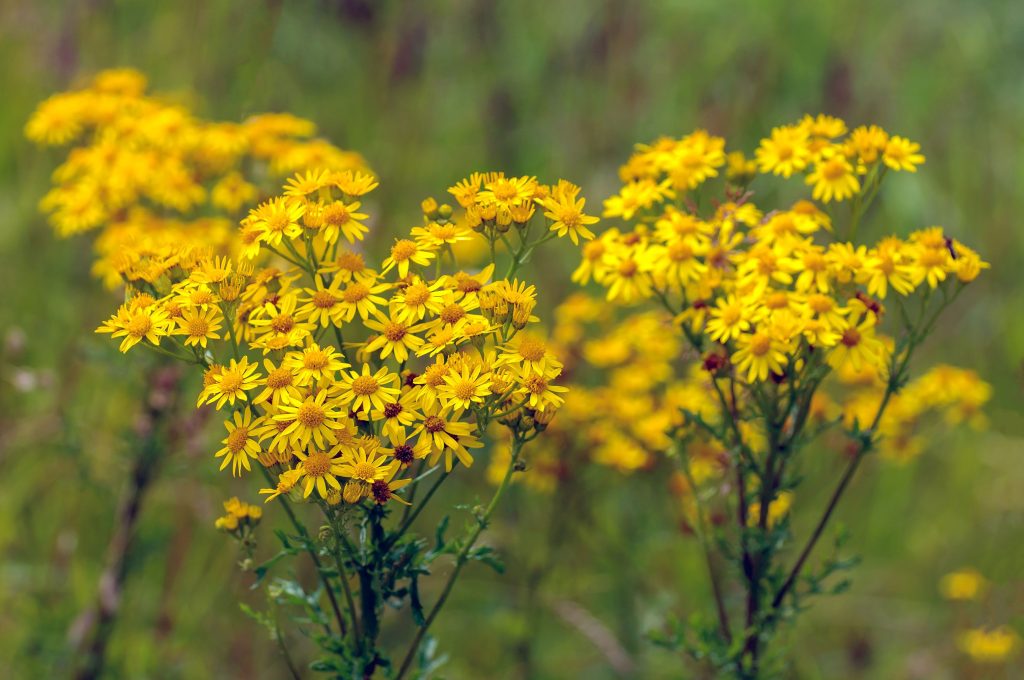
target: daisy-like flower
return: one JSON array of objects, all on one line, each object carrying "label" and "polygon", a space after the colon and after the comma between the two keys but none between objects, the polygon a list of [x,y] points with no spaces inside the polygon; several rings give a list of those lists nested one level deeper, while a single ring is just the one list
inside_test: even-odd
[{"label": "daisy-like flower", "polygon": [[405,428],[400,427],[387,434],[392,447],[381,447],[381,452],[391,456],[395,462],[407,467],[415,460],[423,459],[428,456],[432,448],[430,441],[423,438],[414,441],[410,439]]},{"label": "daisy-like flower", "polygon": [[488,373],[481,374],[481,366],[477,365],[473,367],[463,364],[460,371],[453,371],[444,376],[444,384],[438,388],[438,397],[443,407],[451,406],[457,410],[462,410],[470,407],[474,404],[482,404],[490,394],[491,381]]},{"label": "daisy-like flower", "polygon": [[587,227],[598,222],[598,218],[584,214],[585,198],[575,199],[574,195],[565,194],[541,201],[541,205],[546,209],[544,215],[553,221],[549,228],[551,232],[556,232],[560,238],[568,235],[574,245],[578,245],[580,238],[588,240],[594,239],[594,234]]},{"label": "daisy-like flower", "polygon": [[813,186],[812,194],[813,198],[827,203],[833,200],[842,201],[852,197],[859,193],[861,186],[852,166],[848,160],[840,153],[833,153],[824,157],[816,163],[813,171],[806,177],[806,183]]},{"label": "daisy-like flower", "polygon": [[319,216],[322,221],[321,233],[327,243],[334,243],[341,234],[350,244],[362,240],[369,230],[363,222],[369,215],[358,212],[361,205],[360,201],[347,204],[341,201],[335,201],[323,207]]},{"label": "daisy-like flower", "polygon": [[404,388],[398,400],[385,403],[383,409],[374,409],[368,414],[371,421],[381,423],[381,433],[391,438],[406,427],[412,426],[422,415],[419,411],[419,403],[414,389]]},{"label": "daisy-like flower", "polygon": [[336,372],[349,366],[333,346],[326,346],[322,347],[315,343],[312,343],[300,351],[293,351],[286,354],[282,366],[290,370],[296,377],[296,385],[305,386],[332,378]]},{"label": "daisy-like flower", "polygon": [[190,280],[186,280],[174,288],[176,295],[172,300],[182,308],[195,308],[204,311],[217,305],[220,301],[219,297],[214,293],[208,285],[204,284],[198,284]]},{"label": "daisy-like flower", "polygon": [[602,274],[600,282],[608,288],[606,298],[610,301],[620,301],[626,304],[648,297],[653,293],[649,273],[652,264],[646,259],[634,252],[619,248],[608,250],[604,256]]},{"label": "daisy-like flower", "polygon": [[179,327],[172,334],[185,336],[184,345],[189,346],[199,345],[205,349],[209,340],[221,338],[217,332],[221,327],[221,321],[222,317],[216,308],[211,307],[205,310],[199,309],[187,309],[182,312],[182,316],[175,320]]},{"label": "daisy-like flower", "polygon": [[261,382],[264,389],[253,400],[254,405],[268,402],[275,407],[283,403],[294,403],[302,399],[295,373],[283,363],[279,366],[275,366],[271,360],[265,358],[264,365],[267,375]]},{"label": "daisy-like flower", "polygon": [[398,376],[389,372],[386,366],[381,368],[375,373],[371,374],[369,364],[363,364],[361,372],[353,371],[347,373],[343,372],[343,376],[339,381],[340,394],[339,399],[341,404],[347,406],[350,410],[355,412],[362,411],[383,410],[386,404],[393,401],[399,396],[400,390],[393,385],[398,382]]},{"label": "daisy-like flower", "polygon": [[261,495],[268,495],[264,502],[269,502],[275,499],[281,495],[289,493],[295,486],[301,478],[303,474],[302,470],[296,468],[287,470],[279,475],[279,480],[275,488],[265,488],[258,490]]},{"label": "daisy-like flower", "polygon": [[916,167],[924,163],[926,158],[920,153],[920,144],[899,136],[892,136],[885,145],[882,157],[883,162],[891,169],[899,171],[916,172]]},{"label": "daisy-like flower", "polygon": [[278,297],[274,303],[267,302],[249,314],[248,322],[257,336],[252,345],[263,348],[265,354],[274,350],[301,345],[311,334],[315,327],[313,323],[296,319],[297,292],[292,291]]},{"label": "daisy-like flower", "polygon": [[347,322],[352,320],[357,313],[362,320],[367,320],[377,307],[386,305],[387,301],[377,294],[387,290],[390,286],[386,283],[374,285],[373,281],[365,281],[353,280],[340,292],[341,302],[341,312],[343,320]]},{"label": "daisy-like flower", "polygon": [[343,170],[332,174],[330,179],[331,183],[341,191],[348,196],[355,197],[367,194],[374,190],[379,184],[376,178],[371,174],[358,170]]},{"label": "daisy-like flower", "polygon": [[788,178],[795,172],[803,171],[812,157],[806,129],[798,126],[774,127],[769,138],[763,139],[755,153],[757,165],[762,173],[770,173]]},{"label": "daisy-like flower", "polygon": [[218,411],[226,403],[234,407],[236,400],[247,401],[246,392],[257,387],[261,377],[256,372],[257,364],[249,364],[247,356],[238,361],[232,359],[228,366],[211,367],[204,377],[205,386],[198,399],[197,406],[201,406],[205,403],[213,403]]},{"label": "daisy-like flower", "polygon": [[374,450],[369,452],[363,448],[359,448],[345,459],[339,468],[341,474],[352,480],[368,484],[380,479],[384,479],[389,471],[391,464],[387,456]]},{"label": "daisy-like flower", "polygon": [[333,274],[335,278],[343,283],[348,283],[354,280],[366,283],[371,283],[376,280],[377,276],[376,272],[366,266],[365,260],[362,254],[340,247],[333,260],[321,262],[320,274]]},{"label": "daisy-like flower", "polygon": [[884,369],[887,358],[887,351],[881,340],[876,337],[874,320],[869,316],[858,325],[850,323],[844,328],[839,330],[841,334],[839,342],[829,350],[827,360],[830,366],[837,370],[852,369],[855,373],[867,368],[880,372]]},{"label": "daisy-like flower", "polygon": [[314,449],[307,453],[300,451],[295,452],[300,461],[295,469],[301,473],[297,476],[296,483],[304,483],[303,497],[308,497],[315,487],[321,498],[327,499],[329,488],[340,490],[342,486],[337,477],[344,475],[340,449],[336,448],[327,451]]},{"label": "daisy-like flower", "polygon": [[408,276],[411,263],[422,267],[429,265],[430,261],[435,258],[436,254],[419,243],[410,239],[397,239],[391,248],[390,254],[383,262],[382,275],[397,267],[398,278],[404,279]]},{"label": "daisy-like flower", "polygon": [[336,275],[328,286],[324,285],[321,277],[315,277],[315,289],[306,288],[302,292],[303,297],[297,301],[303,304],[296,310],[295,315],[298,319],[310,322],[322,327],[326,327],[330,325],[340,326],[344,320],[345,312],[341,298],[340,287],[343,282],[342,277]]},{"label": "daisy-like flower", "polygon": [[564,404],[564,394],[570,390],[566,387],[554,385],[544,376],[528,370],[521,369],[515,376],[521,387],[520,393],[527,398],[526,405],[538,412],[542,413],[550,409],[557,409]]},{"label": "daisy-like flower", "polygon": [[440,310],[443,304],[443,295],[440,289],[442,281],[438,280],[428,284],[422,280],[417,278],[394,295],[389,304],[397,319],[405,321],[416,321],[424,318],[428,312],[434,314]]},{"label": "daisy-like flower", "polygon": [[760,328],[751,333],[742,333],[737,340],[737,349],[732,356],[732,361],[741,375],[745,372],[747,382],[753,383],[767,380],[770,373],[782,374],[787,360],[786,355],[779,343],[775,341],[771,334],[765,330]]},{"label": "daisy-like flower", "polygon": [[474,435],[474,425],[460,421],[451,407],[445,407],[428,414],[422,422],[413,431],[412,436],[418,436],[420,443],[424,442],[431,447],[430,464],[435,464],[444,453],[446,471],[451,471],[453,464],[453,456],[466,467],[472,466],[473,458],[466,448],[477,448],[483,445]]},{"label": "daisy-like flower", "polygon": [[284,196],[301,198],[307,196],[316,192],[327,185],[330,179],[330,173],[326,170],[321,169],[317,170],[308,170],[305,174],[299,173],[288,179],[284,189]]},{"label": "daisy-like flower", "polygon": [[222,442],[225,446],[215,453],[215,458],[224,457],[219,469],[224,470],[230,462],[233,476],[240,476],[240,471],[243,467],[247,471],[251,471],[250,458],[256,459],[260,453],[260,446],[253,432],[254,428],[259,425],[260,419],[253,421],[251,412],[248,408],[241,411],[235,411],[232,419],[225,422],[228,435]]},{"label": "daisy-like flower", "polygon": [[305,206],[301,201],[290,198],[279,197],[261,205],[251,212],[251,226],[259,232],[261,241],[271,246],[276,247],[280,246],[283,238],[294,239],[302,235],[302,227],[299,222],[306,210]]},{"label": "daisy-like flower", "polygon": [[710,318],[706,325],[706,331],[712,340],[723,343],[736,338],[750,328],[750,321],[754,310],[750,304],[734,295],[730,295],[718,300],[710,312]]},{"label": "daisy-like flower", "polygon": [[509,344],[501,348],[496,364],[500,366],[507,365],[521,365],[524,369],[542,376],[556,374],[561,371],[561,363],[551,355],[545,342],[537,336],[529,333],[519,333]]},{"label": "daisy-like flower", "polygon": [[407,361],[411,352],[415,353],[423,345],[423,339],[415,334],[429,328],[429,323],[414,325],[407,321],[394,317],[389,318],[377,311],[375,320],[365,320],[364,325],[368,328],[376,331],[380,334],[372,338],[364,347],[364,351],[369,352],[380,351],[380,359],[383,360],[393,355],[396,361],[403,363]]},{"label": "daisy-like flower", "polygon": [[150,305],[145,307],[137,306],[133,308],[126,304],[121,306],[113,316],[97,328],[96,333],[110,333],[113,338],[124,337],[119,348],[120,352],[125,353],[132,347],[144,339],[154,345],[159,345],[160,338],[169,334],[173,323],[164,309],[156,305]]},{"label": "daisy-like flower", "polygon": [[279,412],[273,416],[274,421],[290,423],[281,433],[294,445],[304,446],[314,442],[319,448],[326,448],[328,444],[333,444],[337,442],[335,431],[346,427],[342,421],[347,418],[338,408],[334,400],[328,401],[328,390],[321,390],[314,396],[310,396],[301,402],[279,405]]}]

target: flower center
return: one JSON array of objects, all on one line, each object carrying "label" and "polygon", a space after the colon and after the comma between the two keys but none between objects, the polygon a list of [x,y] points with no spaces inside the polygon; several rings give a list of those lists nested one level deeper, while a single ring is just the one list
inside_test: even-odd
[{"label": "flower center", "polygon": [[406,328],[404,324],[389,322],[384,324],[382,333],[388,341],[397,342],[401,340],[406,335]]},{"label": "flower center", "polygon": [[476,385],[473,381],[467,380],[461,380],[455,384],[452,388],[453,393],[456,398],[463,400],[469,400],[474,396],[476,389]]},{"label": "flower center", "polygon": [[232,454],[236,454],[243,449],[248,439],[248,428],[242,427],[238,427],[228,435],[226,443],[227,447]]},{"label": "flower center", "polygon": [[440,313],[440,317],[443,322],[449,324],[453,324],[463,318],[466,314],[465,310],[459,305],[454,303],[445,307]]},{"label": "flower center", "polygon": [[362,396],[367,396],[376,392],[380,386],[374,377],[367,375],[362,375],[353,380],[352,385],[352,392],[357,395]]},{"label": "flower center", "polygon": [[127,327],[128,332],[131,336],[140,338],[148,334],[152,327],[152,321],[147,315],[139,314],[132,318]]},{"label": "flower center", "polygon": [[861,333],[855,328],[848,328],[843,332],[841,340],[842,344],[848,347],[855,347],[861,342]]},{"label": "flower center", "polygon": [[290,332],[294,326],[294,320],[289,314],[281,314],[273,319],[270,325],[273,330],[278,333],[283,334]]},{"label": "flower center", "polygon": [[273,389],[280,389],[288,386],[292,384],[293,378],[291,371],[284,368],[279,368],[269,373],[267,380],[267,386]]},{"label": "flower center", "polygon": [[405,292],[405,301],[407,306],[414,307],[424,304],[429,298],[430,293],[428,287],[422,284],[415,284],[408,287]]},{"label": "flower center", "polygon": [[359,462],[353,466],[353,478],[364,481],[370,481],[376,476],[376,468],[368,462]]},{"label": "flower center", "polygon": [[353,303],[361,301],[369,295],[369,289],[364,285],[360,283],[354,283],[345,288],[345,289],[342,293],[343,300],[348,303]]},{"label": "flower center", "polygon": [[771,345],[770,339],[766,334],[760,333],[755,333],[750,342],[750,350],[753,355],[758,356],[762,356],[768,353]]},{"label": "flower center", "polygon": [[330,472],[332,462],[330,457],[325,452],[315,451],[309,454],[302,464],[307,475],[314,477],[320,477],[324,476]]},{"label": "flower center", "polygon": [[322,425],[326,418],[326,414],[323,408],[316,404],[311,402],[306,402],[301,405],[296,414],[296,419],[304,426],[311,429],[316,428]]},{"label": "flower center", "polygon": [[436,416],[428,416],[424,421],[424,426],[427,432],[436,433],[444,430],[446,424],[444,420]]},{"label": "flower center", "polygon": [[407,239],[400,239],[391,247],[391,256],[394,261],[403,261],[408,259],[417,253],[418,248],[415,242]]},{"label": "flower center", "polygon": [[225,394],[238,391],[241,387],[243,379],[240,373],[237,371],[224,372],[221,377],[220,384],[220,391]]},{"label": "flower center", "polygon": [[525,359],[529,361],[539,361],[545,356],[546,348],[544,343],[532,338],[527,337],[522,339],[519,346],[518,353]]},{"label": "flower center", "polygon": [[401,403],[391,403],[385,404],[383,411],[385,417],[390,419],[396,417],[403,411],[403,407]]},{"label": "flower center", "polygon": [[209,324],[207,320],[201,317],[192,317],[188,323],[188,331],[190,336],[195,337],[205,337],[209,331]]},{"label": "flower center", "polygon": [[414,458],[414,449],[410,446],[406,444],[402,444],[394,447],[394,458],[403,464],[410,464]]},{"label": "flower center", "polygon": [[336,297],[330,292],[326,290],[318,290],[312,297],[312,302],[314,306],[320,309],[329,309],[336,305],[338,301]]},{"label": "flower center", "polygon": [[630,258],[621,262],[618,267],[618,273],[624,277],[632,277],[637,273],[638,265],[634,259]]}]

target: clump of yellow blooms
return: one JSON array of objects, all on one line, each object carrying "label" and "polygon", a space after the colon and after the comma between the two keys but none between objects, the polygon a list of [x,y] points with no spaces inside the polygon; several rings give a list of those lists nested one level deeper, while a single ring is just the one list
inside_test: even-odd
[{"label": "clump of yellow blooms", "polygon": [[[821,592],[822,575],[804,576],[804,565],[861,460],[873,449],[890,459],[909,460],[924,448],[923,426],[929,414],[939,414],[949,423],[985,424],[981,410],[991,390],[974,372],[940,365],[911,381],[910,357],[933,330],[940,313],[988,266],[977,253],[936,226],[863,244],[856,237],[885,177],[892,172],[914,172],[924,160],[918,144],[874,126],[852,129],[837,118],[821,115],[774,129],[749,160],[741,151],[727,152],[725,140],[700,130],[679,139],[663,138],[640,146],[620,169],[621,189],[603,203],[607,227],[585,246],[572,279],[581,285],[596,283],[606,303],[578,296],[559,309],[554,335],[567,343],[563,353],[602,370],[601,378],[569,369],[572,391],[547,445],[564,437],[600,460],[605,444],[614,451],[609,462],[624,469],[653,465],[659,452],[677,463],[670,487],[682,497],[686,519],[710,554],[727,539],[745,592],[745,628],[731,626],[727,594],[712,567],[717,619],[701,645],[688,650],[697,658],[717,658],[720,672],[754,678],[761,669],[761,646],[779,621],[798,611],[802,594]],[[821,519],[790,567],[782,567],[782,547],[792,540],[787,514],[800,499],[799,456],[820,434],[841,429],[847,466]],[[783,190],[766,194],[792,197],[780,206],[760,202],[754,188],[801,178],[806,196]],[[829,561],[824,574],[842,568]],[[627,310],[617,315],[607,302]],[[718,524],[728,516],[733,529]],[[599,336],[588,325],[604,326]]]},{"label": "clump of yellow blooms", "polygon": [[[41,203],[59,234],[67,236],[99,228],[95,273],[110,286],[125,285],[125,302],[96,330],[119,341],[120,352],[147,350],[203,369],[197,405],[223,416],[220,445],[211,457],[235,477],[257,473],[259,494],[284,505],[299,543],[315,563],[327,600],[321,623],[336,636],[317,639],[342,676],[367,677],[387,661],[378,645],[383,604],[409,601],[418,630],[398,670],[397,678],[409,672],[426,633],[467,561],[497,563],[490,548],[475,546],[513,473],[522,470],[521,448],[545,431],[564,402],[561,361],[536,330],[537,289],[516,275],[541,244],[562,236],[574,242],[594,238],[579,187],[565,180],[550,184],[497,172],[475,173],[448,189],[457,205],[424,200],[422,222],[391,243],[382,259],[370,258],[362,247],[371,219],[363,203],[379,184],[360,156],[313,137],[313,124],[283,113],[257,116],[238,124],[204,122],[173,101],[145,94],[145,79],[134,70],[102,72],[86,89],[56,95],[39,106],[25,133],[40,144],[77,144],[54,174],[55,187]],[[506,453],[504,480],[488,506],[474,509],[466,536],[432,552],[408,531],[440,484],[457,469],[470,468],[491,440]],[[260,508],[232,498],[215,525],[238,539],[246,556],[242,568],[251,569]],[[446,553],[456,558],[441,599],[425,614],[415,586],[433,561]],[[473,242],[492,255],[484,267],[460,268],[455,253]],[[309,531],[290,507],[296,503],[314,507],[328,524]],[[279,192],[267,193],[264,181],[289,175]],[[322,570],[323,550],[330,550],[334,574]],[[394,506],[405,507],[397,523],[384,523]],[[349,571],[358,575],[358,594],[350,592]],[[345,591],[347,615],[335,595]],[[435,533],[440,546],[447,522]],[[413,499],[419,485],[431,487]]]},{"label": "clump of yellow blooms", "polygon": [[976,628],[965,631],[958,638],[958,647],[974,661],[983,664],[995,664],[1004,662],[1012,658],[1019,652],[1021,644],[1020,635],[1014,630],[1006,626],[1001,626],[994,628]]},{"label": "clump of yellow blooms", "polygon": [[42,199],[41,206],[60,235],[67,236],[102,228],[96,243],[98,256],[93,269],[110,287],[139,280],[155,284],[181,261],[187,267],[212,251],[218,252],[234,246],[234,216],[260,196],[262,176],[280,177],[315,167],[335,171],[366,169],[363,157],[315,137],[316,129],[312,122],[286,114],[260,114],[239,123],[205,121],[171,98],[148,94],[146,76],[129,68],[101,72],[84,88],[55,95],[40,104],[26,125],[26,136],[42,146],[72,146],[65,161],[53,172],[54,188]]}]

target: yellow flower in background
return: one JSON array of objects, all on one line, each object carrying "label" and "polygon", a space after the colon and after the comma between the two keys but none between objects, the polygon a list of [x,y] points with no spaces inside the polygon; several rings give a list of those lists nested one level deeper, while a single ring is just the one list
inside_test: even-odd
[{"label": "yellow flower in background", "polygon": [[1002,626],[994,629],[978,628],[968,630],[960,634],[957,641],[958,647],[973,660],[978,663],[989,664],[1003,663],[1017,654],[1020,647],[1020,636],[1016,631],[1006,626]]},{"label": "yellow flower in background", "polygon": [[949,600],[969,601],[977,599],[987,588],[987,581],[981,573],[972,568],[964,568],[942,576],[939,585],[940,591],[945,598]]}]

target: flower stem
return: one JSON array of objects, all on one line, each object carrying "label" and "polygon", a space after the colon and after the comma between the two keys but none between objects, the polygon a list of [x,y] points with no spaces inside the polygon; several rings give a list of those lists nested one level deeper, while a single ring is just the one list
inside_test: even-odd
[{"label": "flower stem", "polygon": [[445,604],[462,569],[466,563],[470,552],[489,522],[490,518],[508,487],[516,468],[523,443],[522,439],[517,435],[513,440],[509,465],[501,482],[485,510],[477,516],[476,526],[466,539],[456,559],[455,566],[446,583],[438,600],[417,633],[405,656],[394,680],[401,680],[407,673],[426,633]]}]

